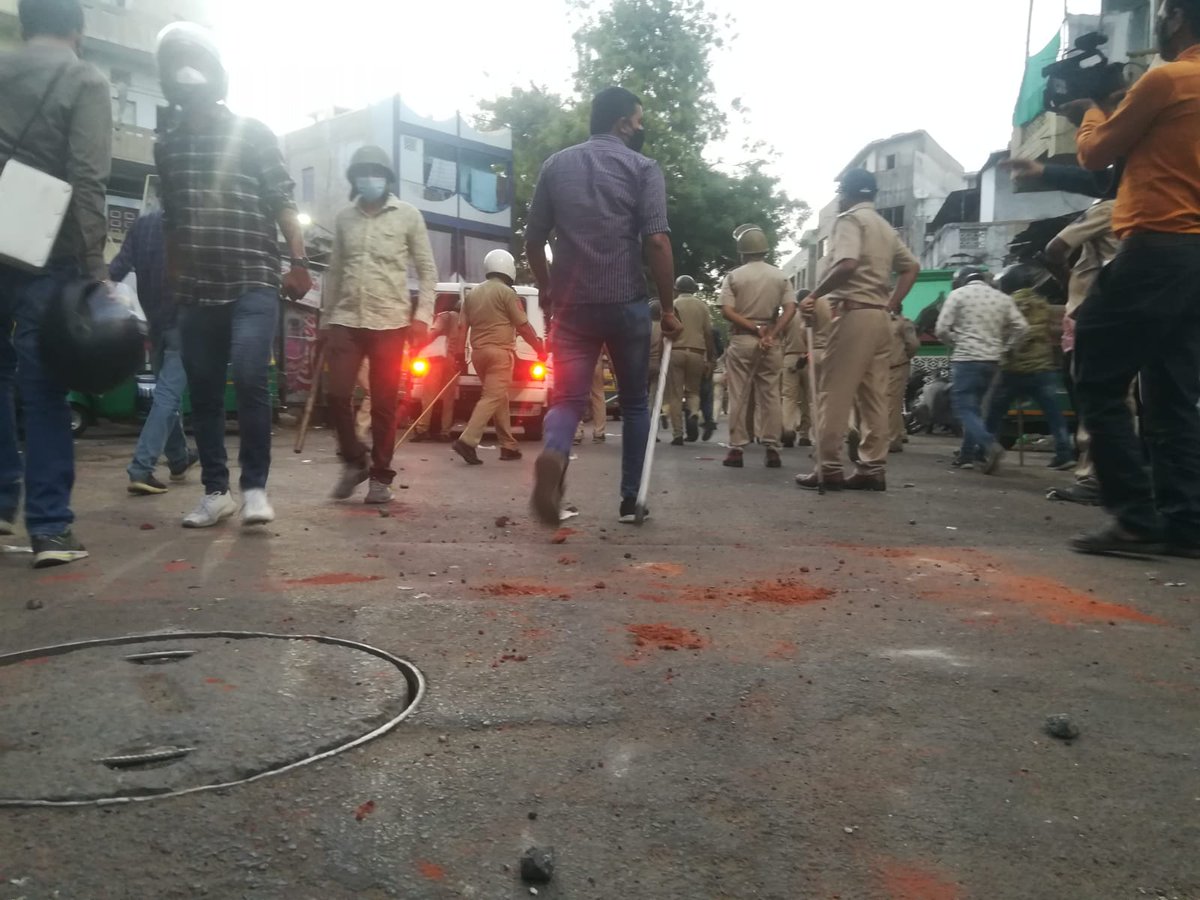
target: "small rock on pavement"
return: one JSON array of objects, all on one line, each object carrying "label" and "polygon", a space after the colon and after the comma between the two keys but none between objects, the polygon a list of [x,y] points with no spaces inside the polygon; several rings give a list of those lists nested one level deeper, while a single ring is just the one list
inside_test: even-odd
[{"label": "small rock on pavement", "polygon": [[155,530],[156,526],[150,523],[143,523],[139,526],[140,530],[146,531],[151,530]]},{"label": "small rock on pavement", "polygon": [[499,516],[495,521],[495,526],[498,528],[504,528],[508,526],[510,522],[509,517],[505,516]]},{"label": "small rock on pavement", "polygon": [[32,598],[27,601],[26,608],[28,610],[38,610],[44,608],[44,602],[40,599],[36,598]]},{"label": "small rock on pavement", "polygon": [[1057,739],[1066,741],[1073,740],[1079,737],[1081,731],[1068,714],[1056,714],[1048,717],[1044,727],[1045,732],[1050,736]]},{"label": "small rock on pavement", "polygon": [[534,884],[545,884],[550,882],[554,872],[555,864],[553,847],[540,848],[532,847],[525,851],[520,860],[520,873],[523,881]]}]

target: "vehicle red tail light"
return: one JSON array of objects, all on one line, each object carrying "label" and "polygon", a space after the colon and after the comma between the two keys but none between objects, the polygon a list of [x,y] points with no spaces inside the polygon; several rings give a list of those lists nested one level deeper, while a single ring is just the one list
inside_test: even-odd
[{"label": "vehicle red tail light", "polygon": [[413,360],[410,367],[413,375],[419,377],[425,376],[429,371],[429,364],[428,360],[422,358],[418,358]]},{"label": "vehicle red tail light", "polygon": [[530,380],[541,381],[545,380],[547,373],[546,366],[539,362],[531,364],[530,369]]}]

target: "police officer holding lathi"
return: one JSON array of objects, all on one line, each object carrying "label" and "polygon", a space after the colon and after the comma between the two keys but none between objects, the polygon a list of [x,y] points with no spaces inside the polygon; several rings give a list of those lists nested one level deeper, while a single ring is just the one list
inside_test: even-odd
[{"label": "police officer holding lathi", "polygon": [[[823,481],[826,490],[886,491],[885,471],[890,439],[888,390],[894,331],[889,311],[897,311],[914,284],[921,267],[890,224],[876,211],[874,201],[879,189],[874,175],[862,168],[847,171],[839,184],[839,215],[834,226],[825,275],[812,294],[801,303],[801,312],[812,318],[819,300],[827,296],[834,307],[835,319],[818,372],[818,459],[824,471],[796,477],[799,487],[816,491]],[[848,478],[843,475],[842,451],[852,408],[857,404],[861,419],[862,438],[855,473]],[[893,289],[892,274],[899,276]]]},{"label": "police officer holding lathi", "polygon": [[757,415],[756,430],[766,449],[765,465],[770,469],[782,466],[779,450],[782,430],[781,381],[783,353],[779,338],[796,314],[796,305],[790,284],[783,272],[765,260],[770,248],[765,234],[759,226],[742,225],[733,233],[743,264],[726,277],[721,293],[722,314],[731,325],[730,344],[726,352],[726,378],[730,407],[730,450],[722,465],[735,468],[743,468],[743,449],[749,442],[748,417],[752,394]]}]

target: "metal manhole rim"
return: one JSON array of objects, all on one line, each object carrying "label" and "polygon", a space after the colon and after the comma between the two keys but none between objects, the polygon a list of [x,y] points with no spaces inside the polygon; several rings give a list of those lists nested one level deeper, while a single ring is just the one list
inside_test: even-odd
[{"label": "metal manhole rim", "polygon": [[73,642],[0,655],[0,667],[37,658],[60,656],[79,650],[128,644],[173,640],[197,640],[220,638],[235,640],[252,639],[268,639],[315,642],[349,648],[372,655],[393,665],[400,671],[409,689],[410,700],[399,714],[375,729],[344,744],[275,769],[264,771],[243,779],[151,794],[79,800],[0,799],[0,808],[28,808],[105,806],[157,800],[231,788],[283,774],[356,748],[388,733],[405,720],[418,705],[425,693],[426,681],[419,668],[412,663],[386,651],[361,642],[324,635],[305,635],[239,631],[185,631],[181,632],[158,632]]}]

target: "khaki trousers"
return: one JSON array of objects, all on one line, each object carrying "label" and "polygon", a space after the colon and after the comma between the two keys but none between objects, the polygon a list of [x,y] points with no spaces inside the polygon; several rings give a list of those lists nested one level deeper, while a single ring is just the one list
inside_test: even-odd
[{"label": "khaki trousers", "polygon": [[784,357],[778,345],[769,350],[761,350],[758,338],[748,335],[732,335],[726,355],[726,386],[729,395],[730,411],[730,446],[736,448],[743,448],[749,443],[748,416],[753,395],[756,430],[759,438],[766,447],[779,449],[782,431],[781,378]]},{"label": "khaki trousers", "polygon": [[906,432],[903,415],[904,399],[907,385],[911,372],[911,363],[906,363],[902,365],[891,367],[889,375],[888,395],[890,419],[889,442],[890,446],[897,446],[903,442]]},{"label": "khaki trousers", "polygon": [[[448,383],[457,381],[459,374],[457,367],[452,359],[446,358],[429,360],[430,369],[422,383],[422,401],[425,407],[415,426],[415,433],[424,434],[429,432],[434,414],[431,403]],[[456,389],[451,386],[440,399],[440,430],[443,435],[448,435],[453,424]]]},{"label": "khaki trousers", "polygon": [[700,389],[705,367],[705,355],[685,349],[677,349],[672,352],[669,368],[666,389],[666,403],[669,407],[673,436],[677,438],[684,436],[684,414],[685,396],[688,417],[698,415]]},{"label": "khaki trousers", "polygon": [[591,416],[591,422],[594,434],[600,435],[605,433],[607,425],[607,415],[604,390],[604,370],[603,357],[597,363],[594,374],[590,398]]},{"label": "khaki trousers", "polygon": [[473,351],[472,360],[476,371],[482,383],[482,394],[461,437],[463,443],[472,447],[478,447],[488,420],[494,421],[498,442],[502,448],[517,449],[517,442],[511,430],[509,406],[509,389],[512,383],[515,354],[509,349],[498,347],[481,347]]},{"label": "khaki trousers", "polygon": [[808,381],[809,367],[802,368],[798,371],[792,371],[802,357],[798,354],[786,354],[783,363],[781,394],[782,398],[782,429],[783,433],[794,432],[797,438],[811,437],[811,427],[810,390]]},{"label": "khaki trousers", "polygon": [[885,471],[890,440],[888,391],[892,337],[890,316],[883,308],[876,310],[857,309],[845,312],[834,321],[818,372],[818,397],[821,458],[826,475],[842,475],[843,451],[852,409],[857,405],[861,437],[858,468],[865,475],[881,474]]}]

